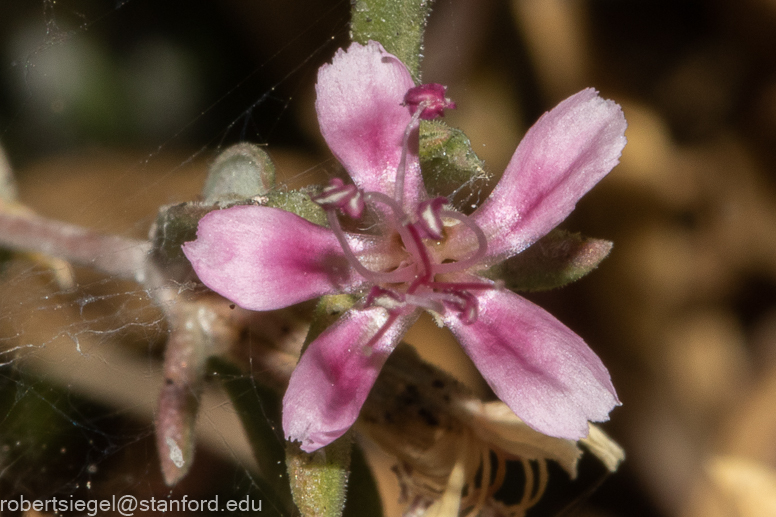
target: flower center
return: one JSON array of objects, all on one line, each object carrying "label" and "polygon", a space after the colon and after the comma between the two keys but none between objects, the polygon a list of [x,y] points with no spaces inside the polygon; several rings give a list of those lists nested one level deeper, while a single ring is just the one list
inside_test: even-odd
[{"label": "flower center", "polygon": [[[449,310],[453,311],[464,324],[474,323],[478,316],[477,292],[497,288],[494,283],[473,281],[460,282],[436,280],[438,276],[467,270],[479,262],[487,252],[487,240],[484,233],[471,218],[450,208],[446,198],[440,197],[421,202],[413,214],[404,213],[403,204],[404,178],[409,138],[425,108],[421,101],[404,133],[401,159],[397,168],[394,198],[380,192],[358,190],[354,185],[346,185],[341,179],[335,179],[313,200],[326,210],[329,226],[335,234],[349,263],[362,277],[373,285],[365,300],[365,306],[382,306],[390,312],[392,321],[408,306],[424,308],[443,315]],[[337,215],[337,210],[354,219],[360,219],[367,204],[384,219],[382,227],[398,235],[402,254],[407,257],[395,269],[388,271],[373,271],[360,262],[350,247]],[[461,258],[440,260],[428,245],[438,246],[446,240],[445,226],[463,225],[476,237],[477,249],[472,253]]]}]

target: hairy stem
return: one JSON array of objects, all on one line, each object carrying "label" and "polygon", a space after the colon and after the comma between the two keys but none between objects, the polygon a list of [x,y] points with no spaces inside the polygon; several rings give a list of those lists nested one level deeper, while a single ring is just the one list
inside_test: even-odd
[{"label": "hairy stem", "polygon": [[420,62],[422,54],[423,37],[432,0],[352,0],[351,40],[364,44],[371,40],[378,41],[391,53],[397,56],[409,69],[416,83],[420,83]]},{"label": "hairy stem", "polygon": [[37,252],[62,259],[77,265],[89,267],[113,276],[134,280],[140,283],[144,281],[146,259],[150,249],[150,242],[103,234],[82,227],[39,216],[27,211],[12,213],[0,209],[0,246],[14,251]]}]

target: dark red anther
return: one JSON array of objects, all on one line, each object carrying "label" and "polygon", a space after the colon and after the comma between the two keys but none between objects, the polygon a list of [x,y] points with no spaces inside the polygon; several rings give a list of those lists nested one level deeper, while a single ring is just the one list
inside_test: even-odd
[{"label": "dark red anther", "polygon": [[410,112],[413,116],[420,107],[422,110],[420,116],[421,119],[428,120],[444,116],[444,109],[456,109],[455,103],[445,96],[447,87],[438,83],[428,83],[409,89],[404,98],[404,103],[410,110]]}]

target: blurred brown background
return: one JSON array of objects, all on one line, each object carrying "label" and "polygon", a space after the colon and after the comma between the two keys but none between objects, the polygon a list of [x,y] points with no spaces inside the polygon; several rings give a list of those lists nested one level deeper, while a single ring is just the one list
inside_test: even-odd
[{"label": "blurred brown background", "polygon": [[[623,404],[605,427],[625,448],[629,456],[621,470],[585,499],[575,515],[717,517],[776,516],[776,82],[776,3],[772,0],[437,0],[427,34],[423,79],[446,84],[459,109],[448,115],[448,122],[465,130],[492,173],[500,174],[525,129],[543,112],[570,94],[591,85],[622,105],[630,128],[621,164],[581,202],[564,228],[615,241],[613,253],[592,275],[563,290],[530,296],[585,338],[609,367]],[[199,190],[207,162],[224,146],[242,140],[265,143],[291,187],[323,177],[335,167],[317,133],[312,90],[316,69],[347,41],[348,2],[319,0],[188,2],[62,0],[0,3],[0,139],[17,171],[22,199],[43,214],[126,235],[144,236],[159,204],[191,200]],[[164,332],[134,338],[150,356],[157,354]],[[18,308],[5,313],[1,330],[13,334],[14,323]],[[208,483],[206,473],[194,474],[190,486]],[[40,295],[26,293],[22,302],[35,307]],[[449,367],[466,370],[466,360],[457,357]],[[410,336],[417,343],[426,339],[422,327]],[[151,450],[142,468],[153,471]],[[120,314],[112,305],[103,310],[113,318]]]}]

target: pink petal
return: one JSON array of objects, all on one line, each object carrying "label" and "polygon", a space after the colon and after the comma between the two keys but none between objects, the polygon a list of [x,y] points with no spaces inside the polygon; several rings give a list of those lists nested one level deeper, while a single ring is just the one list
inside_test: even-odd
[{"label": "pink petal", "polygon": [[624,134],[627,125],[620,107],[612,101],[602,99],[594,89],[586,89],[565,100],[552,110],[544,114],[527,133],[519,145],[500,181],[489,198],[472,216],[488,237],[487,263],[494,263],[518,253],[543,236],[565,219],[574,208],[577,201],[599,181],[617,164],[626,141]]},{"label": "pink petal", "polygon": [[478,297],[480,315],[475,323],[466,326],[452,313],[443,318],[498,397],[532,428],[547,435],[576,440],[588,434],[588,421],[606,421],[610,411],[619,403],[608,372],[600,360],[581,338],[544,310],[518,295],[506,290],[492,290]]},{"label": "pink petal", "polygon": [[[339,50],[331,63],[321,67],[318,74],[316,106],[321,132],[332,151],[361,189],[380,192],[393,197],[397,170],[401,157],[403,135],[412,117],[408,108],[402,105],[405,95],[415,85],[405,65],[376,42],[370,41],[366,47],[354,42],[346,51]],[[410,214],[425,195],[420,170],[416,136],[410,139],[411,144],[406,159],[405,194],[405,207]]]},{"label": "pink petal", "polygon": [[[201,281],[211,289],[246,309],[255,310],[274,310],[323,295],[353,290],[364,280],[350,267],[334,234],[326,228],[311,223],[292,213],[273,208],[257,206],[236,206],[228,209],[210,212],[199,221],[197,240],[183,244],[183,250]],[[351,235],[351,247],[357,252],[366,246],[366,240]]]},{"label": "pink petal", "polygon": [[283,402],[283,429],[288,440],[303,442],[301,449],[311,452],[330,443],[347,431],[355,421],[384,363],[410,325],[414,322],[418,311],[396,317],[386,331],[369,348],[365,347],[379,330],[392,318],[385,309],[376,307],[362,310],[351,310],[323,332],[305,351],[292,375]]}]

